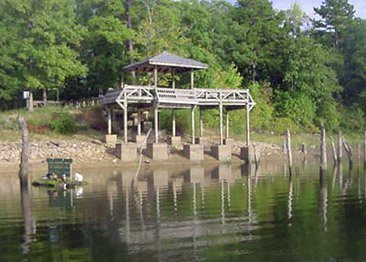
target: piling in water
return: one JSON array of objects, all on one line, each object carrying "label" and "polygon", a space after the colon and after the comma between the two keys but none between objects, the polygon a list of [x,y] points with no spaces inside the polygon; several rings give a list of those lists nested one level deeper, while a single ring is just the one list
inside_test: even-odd
[{"label": "piling in water", "polygon": [[21,189],[22,188],[28,188],[28,181],[29,161],[29,151],[30,153],[29,146],[29,135],[27,125],[24,119],[20,114],[18,120],[19,127],[21,131],[21,137],[22,145],[21,152],[19,176]]},{"label": "piling in water", "polygon": [[342,139],[342,143],[345,150],[347,154],[349,162],[349,168],[352,169],[352,165],[353,161],[352,159],[353,155],[352,149],[351,147],[343,137]]},{"label": "piling in water", "polygon": [[287,129],[285,139],[286,137],[286,149],[288,161],[289,169],[289,173],[291,177],[292,173],[292,171],[291,173],[292,167],[292,162],[293,164],[292,158],[291,141],[291,137],[289,129]]},{"label": "piling in water", "polygon": [[337,156],[337,151],[335,145],[333,136],[331,136],[332,153],[334,164],[335,165],[336,165],[338,161]]},{"label": "piling in water", "polygon": [[325,129],[322,123],[321,128],[321,133],[320,150],[320,169],[324,171],[325,170],[327,169],[327,164],[326,147],[326,134]]},{"label": "piling in water", "polygon": [[341,163],[342,159],[342,133],[340,129],[338,137],[338,157],[337,155],[338,164]]}]

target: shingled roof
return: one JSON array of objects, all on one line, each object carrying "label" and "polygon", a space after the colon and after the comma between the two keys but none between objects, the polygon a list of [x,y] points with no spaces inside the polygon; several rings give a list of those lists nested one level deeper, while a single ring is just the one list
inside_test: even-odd
[{"label": "shingled roof", "polygon": [[204,69],[208,68],[208,65],[204,63],[190,59],[181,57],[163,50],[163,52],[155,56],[133,64],[125,66],[122,70],[125,71],[151,72],[152,72],[156,66],[158,72],[166,73],[171,72],[181,73],[196,70]]}]

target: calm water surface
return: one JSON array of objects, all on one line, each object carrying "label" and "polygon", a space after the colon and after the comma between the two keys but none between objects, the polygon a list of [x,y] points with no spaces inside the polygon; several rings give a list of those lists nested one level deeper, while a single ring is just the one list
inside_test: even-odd
[{"label": "calm water surface", "polygon": [[350,172],[346,164],[339,170],[329,169],[321,180],[317,165],[300,165],[295,170],[295,174],[290,178],[285,167],[280,164],[276,165],[263,163],[257,171],[241,166],[222,165],[214,167],[195,166],[186,168],[145,170],[138,178],[134,180],[135,170],[82,170],[84,177],[90,183],[83,188],[64,191],[49,191],[39,188],[31,188],[28,194],[21,197],[17,175],[4,175],[0,189],[0,261],[171,261],[191,261],[196,260],[219,261],[227,260],[268,261],[366,261],[366,182],[364,169],[355,164]]}]

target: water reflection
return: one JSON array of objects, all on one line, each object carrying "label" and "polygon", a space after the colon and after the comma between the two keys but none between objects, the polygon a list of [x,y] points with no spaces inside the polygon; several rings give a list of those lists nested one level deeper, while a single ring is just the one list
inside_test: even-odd
[{"label": "water reflection", "polygon": [[[24,218],[24,242],[27,248],[24,253],[36,253],[49,252],[45,250],[32,250],[32,238],[46,246],[48,241],[61,250],[67,249],[66,241],[70,241],[84,252],[92,252],[89,256],[94,259],[99,255],[108,260],[132,259],[143,260],[196,260],[209,259],[207,252],[213,252],[220,258],[233,254],[251,259],[259,259],[264,257],[256,257],[259,251],[286,254],[287,258],[297,258],[292,255],[311,250],[325,260],[320,250],[325,244],[332,245],[335,237],[343,240],[343,232],[352,232],[366,229],[359,221],[365,218],[366,172],[349,171],[348,166],[338,166],[327,173],[318,175],[318,166],[307,165],[305,169],[293,176],[283,175],[287,168],[281,165],[271,166],[263,162],[258,168],[248,165],[232,165],[177,167],[173,169],[147,168],[137,177],[134,169],[123,169],[90,175],[89,184],[86,188],[64,191],[49,191],[33,190],[30,197],[36,204],[32,212],[28,213],[27,202],[22,207]],[[348,241],[352,240],[366,244],[362,238],[354,239],[354,236],[348,236]],[[31,226],[37,217],[37,232]],[[339,247],[334,247],[333,252],[338,252]],[[74,238],[81,242],[74,243]]]}]

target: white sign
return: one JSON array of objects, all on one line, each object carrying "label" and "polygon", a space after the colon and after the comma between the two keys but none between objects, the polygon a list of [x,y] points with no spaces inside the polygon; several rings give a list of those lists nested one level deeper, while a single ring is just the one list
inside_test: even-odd
[{"label": "white sign", "polygon": [[23,91],[23,99],[29,99],[30,93],[29,91]]}]

